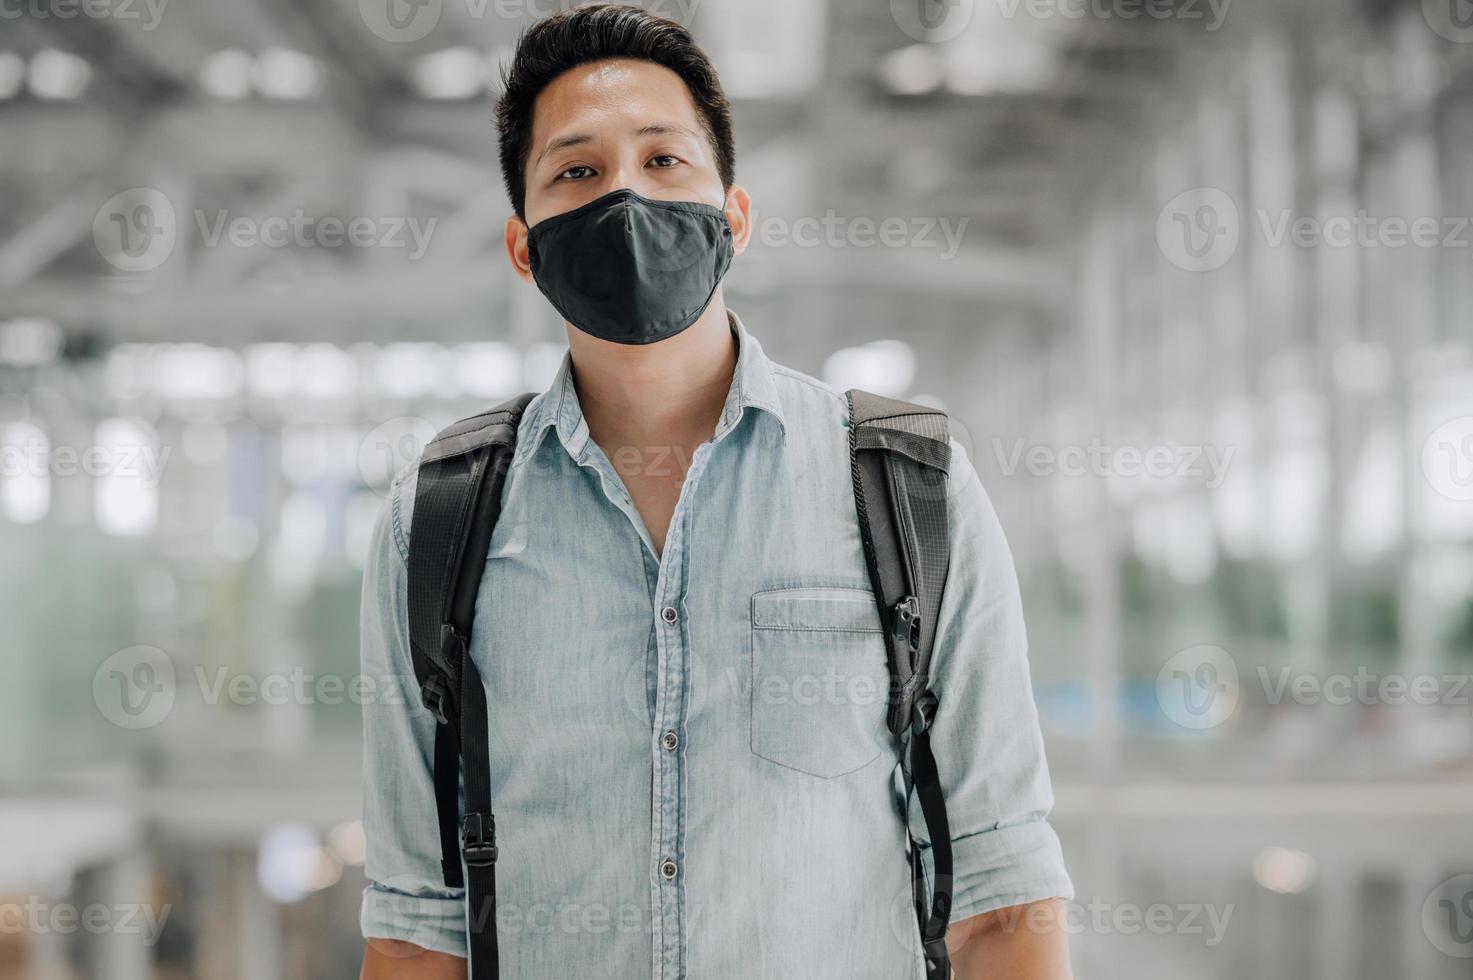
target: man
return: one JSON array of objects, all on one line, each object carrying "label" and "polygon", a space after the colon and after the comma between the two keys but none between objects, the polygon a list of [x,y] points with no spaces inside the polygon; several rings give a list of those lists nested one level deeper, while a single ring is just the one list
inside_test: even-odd
[{"label": "man", "polygon": [[[906,821],[891,781],[899,750],[885,723],[885,651],[860,538],[847,450],[844,394],[770,361],[724,301],[720,278],[749,241],[751,198],[735,181],[730,111],[711,65],[682,27],[629,6],[595,5],[552,16],[522,37],[498,110],[502,166],[516,215],[506,223],[506,250],[519,277],[537,286],[567,321],[570,352],[552,386],[526,409],[481,585],[470,653],[487,689],[499,859],[496,863],[500,975],[509,980],[594,978],[895,978],[923,976],[905,847]],[[1017,584],[1005,540],[969,460],[952,444],[950,573],[939,616],[932,685],[942,704],[931,733],[949,812],[956,871],[949,945],[959,978],[1068,978],[1063,908],[1072,891],[1047,814],[1051,792],[1031,693]],[[443,883],[432,774],[434,719],[413,697],[365,706],[365,818],[370,879],[362,914],[366,978],[466,978],[466,896]],[[372,547],[362,610],[364,675],[410,677],[405,576],[417,477],[412,467],[397,479]]]}]

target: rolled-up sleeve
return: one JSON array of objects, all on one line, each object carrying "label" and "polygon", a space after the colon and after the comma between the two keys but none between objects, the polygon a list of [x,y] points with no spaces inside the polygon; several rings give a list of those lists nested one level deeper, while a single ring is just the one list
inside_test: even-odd
[{"label": "rolled-up sleeve", "polygon": [[360,618],[361,664],[364,686],[363,820],[366,837],[366,870],[370,883],[363,894],[360,921],[363,937],[405,941],[436,952],[467,956],[464,892],[444,886],[433,779],[434,717],[420,705],[410,655],[407,613],[407,568],[408,518],[412,512],[415,475],[412,467],[393,482],[388,501],[375,524],[365,568]]},{"label": "rolled-up sleeve", "polygon": [[[931,683],[940,703],[931,736],[952,832],[954,864],[953,921],[995,909],[1056,897],[1074,898],[1057,835],[1046,820],[1054,800],[1032,691],[1020,594],[1012,557],[994,508],[963,449],[953,441],[949,505],[951,540],[950,568],[939,616]],[[917,809],[911,826],[924,826]]]}]

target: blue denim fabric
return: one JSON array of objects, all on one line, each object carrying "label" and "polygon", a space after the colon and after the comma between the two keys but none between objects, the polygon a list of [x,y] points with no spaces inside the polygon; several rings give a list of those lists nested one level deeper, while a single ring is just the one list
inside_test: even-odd
[{"label": "blue denim fabric", "polygon": [[[502,976],[505,980],[622,977],[713,980],[923,977],[905,855],[905,826],[891,779],[898,748],[885,726],[885,650],[862,551],[847,452],[847,408],[842,392],[772,362],[733,315],[740,352],[734,381],[714,436],[694,454],[660,559],[614,465],[589,437],[568,363],[525,414],[479,596],[471,653],[487,687],[500,861],[497,865]],[[1053,800],[1028,673],[1025,632],[1013,562],[993,508],[962,448],[953,442],[951,571],[939,624],[933,681],[941,706],[932,737],[950,814],[956,869],[954,920],[996,908],[1072,893],[1056,835],[1045,820]],[[364,815],[369,879],[360,917],[364,936],[408,940],[431,950],[466,955],[465,896],[444,886],[432,783],[433,717],[419,705],[410,664],[406,615],[406,561],[415,484],[412,467],[398,478],[375,532],[364,584],[361,661],[366,678],[400,678],[404,696],[371,699],[365,706]]]}]

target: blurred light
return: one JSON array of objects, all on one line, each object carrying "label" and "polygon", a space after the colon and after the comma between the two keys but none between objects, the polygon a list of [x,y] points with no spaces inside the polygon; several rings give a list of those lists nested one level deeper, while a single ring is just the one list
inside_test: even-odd
[{"label": "blurred light", "polygon": [[19,94],[24,86],[26,71],[24,60],[16,53],[9,51],[0,51],[0,101],[12,99]]},{"label": "blurred light", "polygon": [[1054,46],[1011,35],[1005,41],[987,44],[979,50],[977,45],[952,45],[946,51],[945,79],[947,87],[958,94],[973,96],[1002,92],[1024,92],[1044,89],[1053,81],[1059,69],[1059,52]]},{"label": "blurred light", "polygon": [[1267,540],[1276,558],[1287,562],[1307,557],[1318,544],[1321,527],[1319,521],[1307,519],[1305,515],[1318,514],[1323,506],[1330,478],[1330,465],[1321,422],[1324,408],[1323,396],[1306,389],[1293,389],[1281,393],[1274,406],[1276,435],[1275,454],[1266,473],[1270,509]]},{"label": "blurred light", "polygon": [[244,352],[247,384],[251,394],[265,398],[284,398],[293,388],[296,375],[299,349],[294,345],[282,342],[273,342],[249,345]]},{"label": "blurred light", "polygon": [[345,399],[353,396],[358,384],[358,365],[351,355],[340,348],[328,343],[312,343],[302,350],[297,360],[298,382],[298,393],[304,397],[318,399]]},{"label": "blurred light", "polygon": [[1412,414],[1410,431],[1419,434],[1410,449],[1420,471],[1409,510],[1418,536],[1427,541],[1473,541],[1473,482],[1469,478],[1468,466],[1473,454],[1473,369],[1455,366],[1443,368],[1436,377],[1419,382],[1413,396],[1415,408]]},{"label": "blurred light", "polygon": [[460,388],[467,394],[480,397],[493,398],[509,395],[520,386],[522,374],[522,363],[517,351],[508,344],[495,342],[461,344],[454,349],[454,363]]},{"label": "blurred light", "polygon": [[227,100],[237,100],[246,98],[252,89],[253,59],[247,52],[237,49],[227,49],[210,54],[201,65],[198,80],[201,89],[211,97]]},{"label": "blurred light", "polygon": [[288,100],[312,98],[321,90],[323,79],[322,65],[314,58],[301,52],[273,46],[261,52],[254,63],[252,75],[256,90],[268,98]]},{"label": "blurred light", "polygon": [[479,94],[486,88],[482,55],[472,47],[460,46],[424,55],[413,64],[412,79],[416,90],[424,97],[434,99],[469,99]]},{"label": "blurred light", "polygon": [[310,886],[313,891],[320,891],[329,888],[341,879],[342,865],[333,853],[325,847],[317,851],[317,860]]},{"label": "blurred light", "polygon": [[248,518],[233,515],[226,517],[217,523],[213,532],[213,544],[217,555],[227,562],[238,563],[248,560],[256,551],[259,541],[259,533],[255,523]]},{"label": "blurred light", "polygon": [[272,900],[284,904],[299,902],[321,886],[321,847],[313,831],[304,824],[278,824],[267,829],[260,842],[258,855],[257,880],[263,892]]},{"label": "blurred light", "polygon": [[244,370],[239,355],[232,350],[195,343],[162,344],[154,349],[149,366],[149,385],[162,397],[176,399],[203,399],[230,398],[240,393],[244,380]]},{"label": "blurred light", "polygon": [[1296,894],[1304,891],[1312,881],[1316,872],[1316,863],[1313,857],[1305,852],[1279,847],[1269,847],[1260,852],[1254,860],[1253,869],[1255,880],[1265,889],[1280,894]]},{"label": "blurred light", "polygon": [[26,317],[0,323],[0,362],[23,366],[31,366],[48,363],[55,359],[63,345],[63,333],[56,323],[47,319]]},{"label": "blurred light", "polygon": [[148,347],[138,344],[119,344],[108,352],[106,368],[106,385],[108,394],[115,398],[124,400],[139,397],[143,392],[146,380]]},{"label": "blurred light", "polygon": [[432,343],[396,342],[387,345],[378,352],[376,378],[380,391],[392,397],[415,397],[444,391],[446,374],[442,370],[444,348]]},{"label": "blurred light", "polygon": [[31,92],[38,98],[49,100],[73,100],[79,98],[85,91],[90,81],[92,72],[89,64],[79,56],[47,47],[38,52],[32,57],[28,70],[28,84]]},{"label": "blurred light", "polygon": [[1370,433],[1346,488],[1342,534],[1342,548],[1349,561],[1367,564],[1391,552],[1400,542],[1403,531],[1403,479],[1398,434],[1390,425],[1382,424]]},{"label": "blurred light", "polygon": [[1168,573],[1179,582],[1186,584],[1201,584],[1211,577],[1217,566],[1216,542],[1206,502],[1198,498],[1185,498],[1176,502],[1177,506],[1172,508],[1171,533],[1167,543],[1165,567]]},{"label": "blurred light", "polygon": [[356,475],[357,452],[361,439],[358,429],[352,426],[292,423],[284,426],[281,431],[281,471],[287,481],[296,486],[305,486],[318,483],[326,479]]},{"label": "blurred light", "polygon": [[881,80],[892,92],[902,95],[922,95],[934,91],[942,84],[944,67],[933,45],[915,44],[886,53],[881,59],[879,71]]},{"label": "blurred light", "polygon": [[917,359],[911,346],[900,340],[883,340],[837,351],[826,360],[822,372],[824,380],[841,388],[860,387],[880,395],[897,396],[908,391],[914,379]]},{"label": "blurred light", "polygon": [[[132,419],[113,418],[104,420],[97,426],[95,440],[101,471],[96,473],[94,505],[98,528],[106,533],[121,536],[142,536],[154,531],[158,516],[158,474],[151,467],[163,465],[163,458],[158,454],[155,434],[143,423]],[[88,453],[83,451],[83,465],[99,465],[86,463]]]},{"label": "blurred light", "polygon": [[808,91],[819,81],[825,64],[824,47],[829,37],[830,5],[822,0],[746,0],[739,4],[708,4],[701,12],[702,31],[709,55],[721,66],[722,86],[728,96],[735,99],[789,97]]},{"label": "blurred light", "polygon": [[360,866],[364,864],[366,853],[366,836],[362,823],[356,820],[337,825],[328,835],[328,847],[337,860],[346,866]]},{"label": "blurred light", "polygon": [[49,511],[51,499],[51,487],[49,463],[50,445],[45,432],[32,421],[18,421],[5,426],[3,445],[3,469],[0,473],[0,509],[8,520],[20,524],[31,524],[41,521]]},{"label": "blurred light", "polygon": [[1319,523],[1305,516],[1318,514],[1323,504],[1330,469],[1321,449],[1306,447],[1286,449],[1278,453],[1270,474],[1270,488],[1272,505],[1271,526],[1267,539],[1275,556],[1285,562],[1306,558],[1312,553],[1319,539]]},{"label": "blurred light", "polygon": [[1259,476],[1255,446],[1255,420],[1253,403],[1237,399],[1221,409],[1213,423],[1212,438],[1214,445],[1234,450],[1232,478],[1224,481],[1210,496],[1218,535],[1224,551],[1239,559],[1250,559],[1259,553],[1260,541],[1259,514]]}]

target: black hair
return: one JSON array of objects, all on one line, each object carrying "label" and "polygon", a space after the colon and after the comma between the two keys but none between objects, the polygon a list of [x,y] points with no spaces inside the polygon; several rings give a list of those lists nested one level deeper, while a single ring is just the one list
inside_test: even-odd
[{"label": "black hair", "polygon": [[530,150],[535,102],[540,93],[559,76],[580,65],[609,59],[624,58],[648,61],[667,67],[683,80],[704,120],[724,190],[734,182],[735,159],[730,104],[724,94],[715,68],[684,26],[629,4],[598,3],[563,10],[533,25],[521,34],[511,65],[502,72],[503,91],[496,105],[500,160],[507,192],[518,216],[525,218],[526,184],[525,168]]}]

